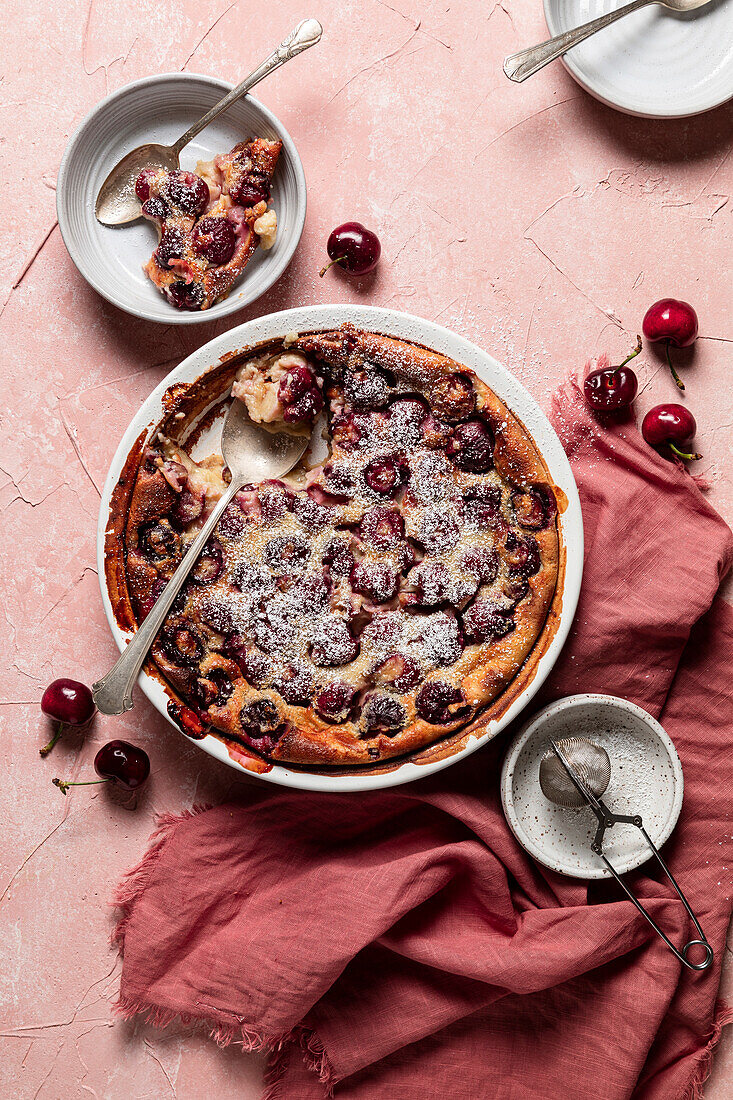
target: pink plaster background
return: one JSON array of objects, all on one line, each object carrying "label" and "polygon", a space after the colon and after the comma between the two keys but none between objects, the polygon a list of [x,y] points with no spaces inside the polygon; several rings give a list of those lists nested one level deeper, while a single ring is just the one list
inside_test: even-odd
[{"label": "pink plaster background", "polygon": [[[264,6],[251,0],[46,0],[9,0],[4,7],[0,116],[3,217],[0,226],[0,341],[4,381],[0,441],[0,565],[4,648],[10,659],[2,682],[3,770],[0,799],[3,839],[0,873],[0,1095],[38,1100],[253,1098],[260,1094],[260,1061],[233,1048],[223,1052],[190,1030],[121,1023],[111,1016],[120,967],[108,945],[111,916],[106,902],[121,873],[140,857],[157,812],[230,797],[243,781],[181,738],[143,701],[125,718],[99,721],[85,739],[68,736],[44,763],[36,751],[48,734],[37,703],[48,680],[66,674],[92,682],[117,656],[101,609],[95,565],[95,530],[100,487],[122,430],[145,395],[181,357],[225,328],[260,313],[314,301],[363,300],[411,311],[452,326],[498,355],[547,408],[552,389],[565,372],[603,348],[619,359],[630,350],[647,304],[668,293],[689,299],[699,311],[702,336],[683,369],[713,503],[733,521],[733,480],[729,463],[733,411],[730,258],[733,248],[732,106],[693,120],[663,123],[630,119],[595,103],[556,64],[520,87],[508,83],[500,70],[503,56],[545,36],[540,0],[394,0],[320,0],[312,8],[292,0]],[[75,272],[55,223],[55,176],[65,143],[79,120],[105,93],[146,74],[181,69],[238,79],[301,17],[313,14],[326,28],[319,47],[272,78],[258,90],[299,144],[309,185],[309,212],[301,249],[278,285],[254,306],[226,321],[185,330],[140,323],[102,302]],[[65,799],[50,785],[52,775],[87,776],[97,746],[114,735],[142,743],[153,758],[153,780],[135,808],[101,788],[79,788]],[[337,271],[318,279],[327,233],[344,218],[359,218],[380,232],[383,261],[373,281],[348,282]],[[637,362],[642,385],[641,409],[677,395],[658,354],[647,349]],[[726,1039],[705,1097],[732,1097],[733,1041]]]}]

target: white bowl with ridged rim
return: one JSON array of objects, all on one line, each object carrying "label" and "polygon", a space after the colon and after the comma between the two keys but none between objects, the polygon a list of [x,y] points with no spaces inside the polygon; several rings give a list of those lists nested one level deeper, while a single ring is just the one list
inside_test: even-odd
[{"label": "white bowl with ridged rim", "polygon": [[118,227],[101,226],[94,214],[97,192],[109,172],[125,153],[148,141],[170,144],[232,88],[232,84],[212,77],[187,73],[171,73],[144,78],[124,86],[98,103],[76,128],[64,152],[57,179],[57,214],[61,233],[72,260],[83,277],[105,299],[134,316],[164,324],[194,325],[228,316],[253,302],[274,284],[287,267],[300,241],[306,214],[306,183],[302,164],[291,136],[271,111],[251,96],[243,97],[193,139],[179,155],[182,169],[194,170],[196,162],[230,150],[237,142],[256,136],[281,141],[283,146],[272,182],[272,204],[279,218],[276,244],[266,253],[259,247],[226,298],[204,311],[179,311],[165,299],[142,270],[157,241],[156,227],[143,219]]},{"label": "white bowl with ridged rim", "polygon": [[[583,879],[601,879],[612,875],[590,847],[598,822],[591,808],[566,809],[549,802],[539,786],[539,766],[552,738],[585,737],[604,747],[611,762],[611,779],[603,799],[613,813],[641,815],[645,829],[658,849],[669,838],[679,818],[683,796],[682,766],[672,740],[657,720],[636,704],[621,698],[598,694],[579,694],[555,701],[534,715],[518,732],[505,757],[501,778],[502,805],[508,822],[518,841],[533,858],[556,872]],[[603,850],[619,874],[634,870],[653,856],[637,827],[618,823],[605,833]]]},{"label": "white bowl with ridged rim", "polygon": [[[97,534],[97,557],[101,591],[106,616],[120,651],[131,636],[116,623],[105,579],[105,532],[108,525],[111,497],[130,452],[141,433],[156,426],[162,418],[164,393],[174,384],[191,383],[227,354],[297,331],[330,330],[348,321],[361,328],[421,343],[448,356],[474,371],[522,421],[538,445],[555,485],[564,492],[568,503],[558,520],[566,552],[565,575],[557,629],[538,662],[534,676],[499,718],[488,721],[481,731],[470,737],[465,747],[446,758],[418,764],[406,758],[392,770],[370,775],[354,768],[353,773],[334,775],[309,772],[279,764],[257,778],[276,784],[315,791],[352,792],[390,787],[421,778],[447,767],[477,750],[498,734],[530,702],[554,665],[568,634],[577,605],[583,568],[583,523],[578,492],[565,452],[547,418],[523,386],[492,356],[464,338],[435,323],[410,315],[378,307],[343,304],[296,308],[252,320],[214,339],[188,357],[159,384],[134,416],[114,456],[102,493]],[[142,672],[138,685],[158,711],[172,723],[167,711],[169,697],[159,681]],[[210,734],[195,743],[222,762],[244,771],[240,765],[231,759],[224,744]]]},{"label": "white bowl with ridged rim", "polygon": [[[567,52],[561,59],[567,70],[580,85],[601,102],[632,115],[653,118],[683,118],[710,110],[733,98],[733,0],[713,0],[706,6],[688,13],[676,13],[654,4],[628,15]],[[551,36],[562,33],[622,6],[623,0],[544,0],[545,19]]]}]

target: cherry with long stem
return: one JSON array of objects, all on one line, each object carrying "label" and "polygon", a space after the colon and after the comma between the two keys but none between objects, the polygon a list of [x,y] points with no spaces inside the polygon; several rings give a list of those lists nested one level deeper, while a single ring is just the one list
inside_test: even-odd
[{"label": "cherry with long stem", "polygon": [[670,345],[678,348],[689,347],[697,340],[699,329],[698,318],[694,309],[689,303],[673,298],[663,298],[651,305],[643,318],[642,329],[645,338],[651,341],[665,344],[667,362],[675,383],[680,390],[685,391],[685,385],[679,377],[671,361]]},{"label": "cherry with long stem", "polygon": [[47,756],[66,729],[70,727],[79,728],[88,724],[94,715],[95,707],[91,692],[85,684],[68,678],[55,679],[45,690],[41,700],[41,709],[46,716],[58,723],[53,737],[39,750],[41,757]]},{"label": "cherry with long stem", "polygon": [[330,235],[327,244],[327,252],[330,262],[324,266],[320,272],[322,278],[332,265],[340,265],[341,269],[352,276],[363,276],[375,269],[381,254],[381,247],[378,236],[358,222],[346,222],[334,229]]},{"label": "cherry with long stem", "polygon": [[670,403],[656,406],[648,411],[644,417],[641,427],[642,436],[647,443],[655,447],[665,446],[677,457],[686,461],[699,460],[703,455],[688,450],[688,441],[695,435],[697,428],[695,418],[687,407],[677,404]]},{"label": "cherry with long stem", "polygon": [[98,751],[94,759],[94,767],[100,779],[92,781],[66,781],[54,778],[53,782],[65,796],[70,786],[85,785],[93,785],[97,783],[112,782],[116,785],[130,791],[140,788],[148,779],[150,772],[150,761],[146,751],[123,740],[115,739],[102,746]]}]

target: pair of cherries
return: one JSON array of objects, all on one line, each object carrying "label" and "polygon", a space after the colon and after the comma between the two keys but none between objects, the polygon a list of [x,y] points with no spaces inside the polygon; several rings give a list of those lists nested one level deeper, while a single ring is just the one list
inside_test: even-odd
[{"label": "pair of cherries", "polygon": [[[77,783],[54,779],[53,782],[65,795],[70,786],[91,784],[101,782],[111,782],[129,791],[133,791],[145,784],[150,772],[150,760],[144,750],[125,741],[117,739],[107,743],[100,748],[94,759],[94,769],[101,779]],[[41,702],[42,712],[59,724],[53,737],[40,751],[41,756],[47,756],[66,727],[82,727],[90,722],[95,712],[95,707],[91,692],[87,686],[72,679],[63,678],[53,681],[44,692]]]},{"label": "pair of cherries", "polygon": [[[676,383],[681,390],[685,388],[671,363],[669,347],[690,347],[698,336],[698,318],[692,306],[680,300],[665,298],[652,305],[645,315],[642,328],[645,337],[651,342],[664,342],[669,366]],[[584,384],[585,400],[596,411],[608,413],[624,409],[631,405],[637,393],[638,384],[635,372],[627,365],[641,350],[640,339],[635,349],[618,367],[600,368],[589,373]],[[696,459],[702,457],[686,449],[687,443],[696,432],[696,422],[691,412],[681,404],[669,403],[653,407],[642,420],[642,436],[652,446],[668,446],[679,458]]]}]

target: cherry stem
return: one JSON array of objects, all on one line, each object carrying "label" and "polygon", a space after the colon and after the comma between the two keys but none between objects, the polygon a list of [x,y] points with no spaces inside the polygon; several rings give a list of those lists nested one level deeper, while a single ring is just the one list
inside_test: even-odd
[{"label": "cherry stem", "polygon": [[58,787],[62,794],[66,795],[69,788],[73,786],[86,785],[96,785],[102,783],[110,782],[111,777],[101,779],[94,781],[79,781],[77,782],[63,781],[57,778],[52,779],[53,784]]},{"label": "cherry stem", "polygon": [[668,364],[674,380],[679,389],[683,391],[685,390],[685,385],[679,377],[672,363],[670,355],[670,343],[668,339],[665,344],[666,350],[666,355]]},{"label": "cherry stem", "polygon": [[324,277],[325,273],[335,264],[341,263],[347,259],[346,255],[343,255],[332,260],[322,268],[319,274],[321,278]]},{"label": "cherry stem", "polygon": [[642,348],[642,342],[641,337],[637,335],[637,342],[636,346],[632,352],[619,364],[619,368],[625,365],[634,358],[641,352]]},{"label": "cherry stem", "polygon": [[48,755],[65,730],[66,728],[66,723],[59,722],[55,733],[48,743],[39,750],[40,757],[44,757]]},{"label": "cherry stem", "polygon": [[700,453],[688,453],[681,450],[673,443],[669,441],[668,445],[674,454],[680,458],[686,460],[698,460],[703,457]]}]

